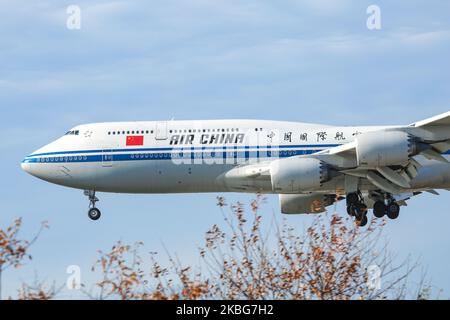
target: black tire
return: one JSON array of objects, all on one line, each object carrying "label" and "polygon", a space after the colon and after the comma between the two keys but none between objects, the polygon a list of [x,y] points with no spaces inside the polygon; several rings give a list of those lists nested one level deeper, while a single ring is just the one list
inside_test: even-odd
[{"label": "black tire", "polygon": [[367,213],[368,209],[367,205],[363,203],[360,203],[359,206],[359,208],[362,212]]},{"label": "black tire", "polygon": [[101,213],[99,209],[95,208],[91,208],[90,210],[89,208],[88,215],[90,219],[95,221],[99,219],[101,217]]},{"label": "black tire", "polygon": [[357,223],[359,227],[363,227],[367,225],[368,221],[367,215],[365,214],[363,214],[361,219],[356,221],[358,222]]},{"label": "black tire", "polygon": [[348,207],[347,205],[347,212],[350,216],[354,216],[355,214],[355,207],[353,205],[349,205]]},{"label": "black tire", "polygon": [[364,215],[366,215],[367,211],[367,207],[366,205],[362,203],[357,203],[359,204],[354,205],[355,209],[355,216],[357,220],[361,220]]},{"label": "black tire", "polygon": [[383,201],[376,201],[374,204],[373,209],[373,213],[376,218],[381,218],[386,214],[387,208]]},{"label": "black tire", "polygon": [[349,193],[346,197],[347,205],[353,205],[359,202],[359,197],[357,193]]},{"label": "black tire", "polygon": [[395,202],[391,202],[387,207],[387,215],[390,219],[394,219],[393,220],[398,218],[400,211],[400,206]]}]

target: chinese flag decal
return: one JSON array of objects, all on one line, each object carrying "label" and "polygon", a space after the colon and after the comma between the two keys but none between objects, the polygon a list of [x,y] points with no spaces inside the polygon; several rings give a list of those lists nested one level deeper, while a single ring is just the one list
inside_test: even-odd
[{"label": "chinese flag decal", "polygon": [[144,142],[144,136],[127,136],[126,139],[126,146],[143,146]]}]

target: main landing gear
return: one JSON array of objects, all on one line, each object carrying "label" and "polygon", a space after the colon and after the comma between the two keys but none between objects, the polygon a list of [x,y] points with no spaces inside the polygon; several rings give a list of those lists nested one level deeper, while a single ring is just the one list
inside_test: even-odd
[{"label": "main landing gear", "polygon": [[391,219],[397,219],[399,215],[400,211],[400,206],[391,198],[389,198],[384,201],[380,200],[376,201],[374,204],[373,210],[374,216],[378,218],[382,218],[385,214],[386,215]]},{"label": "main landing gear", "polygon": [[[365,226],[368,222],[367,214],[368,210],[367,205],[364,204],[363,198],[360,192],[356,192],[352,193],[349,193],[346,198],[347,204],[347,211],[349,215],[355,217],[355,221],[357,225],[361,227]],[[397,219],[399,215],[400,211],[400,207],[396,201],[390,195],[386,195],[384,200],[379,199],[374,203],[373,208],[373,213],[376,218],[381,218],[385,216],[391,219]]]},{"label": "main landing gear", "polygon": [[88,215],[91,220],[98,220],[101,216],[101,211],[97,208],[96,207],[96,202],[100,201],[99,200],[95,195],[95,191],[91,190],[87,190],[83,193],[87,196],[88,196],[90,202],[89,206]]},{"label": "main landing gear", "polygon": [[357,225],[361,227],[365,226],[368,222],[367,214],[368,210],[367,205],[364,204],[363,199],[363,198],[359,192],[354,192],[356,193],[349,193],[346,198],[347,204],[347,211],[349,215],[355,217],[355,221]]}]

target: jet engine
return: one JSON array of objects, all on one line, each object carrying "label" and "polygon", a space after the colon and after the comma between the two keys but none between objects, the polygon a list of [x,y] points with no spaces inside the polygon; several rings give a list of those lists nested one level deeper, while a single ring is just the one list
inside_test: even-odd
[{"label": "jet engine", "polygon": [[405,164],[409,161],[410,157],[416,155],[426,147],[426,145],[419,142],[412,136],[402,131],[378,131],[374,132],[369,132],[357,136],[356,141],[357,166],[380,167]]},{"label": "jet engine", "polygon": [[292,157],[273,161],[270,166],[272,189],[275,193],[283,193],[287,194],[292,193],[299,193],[305,191],[313,191],[319,189],[323,183],[327,181],[331,178],[330,173],[330,168],[326,164],[319,160],[314,158],[306,158]]},{"label": "jet engine", "polygon": [[316,194],[299,194],[295,195],[291,194],[281,194],[279,195],[281,210],[282,213],[287,214],[300,214],[321,213],[325,211],[327,206],[332,205],[335,201],[335,196],[333,195]]}]

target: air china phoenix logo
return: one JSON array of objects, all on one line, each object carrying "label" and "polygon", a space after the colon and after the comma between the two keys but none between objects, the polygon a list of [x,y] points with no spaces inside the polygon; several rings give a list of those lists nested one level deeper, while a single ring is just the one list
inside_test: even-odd
[{"label": "air china phoenix logo", "polygon": [[126,139],[126,146],[143,146],[144,142],[144,136],[140,135],[141,136],[127,136]]}]

